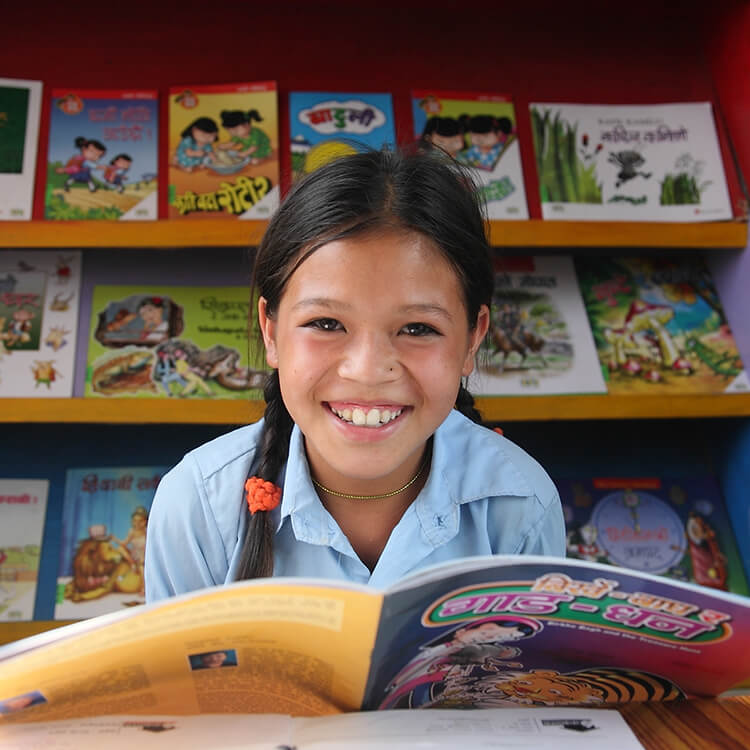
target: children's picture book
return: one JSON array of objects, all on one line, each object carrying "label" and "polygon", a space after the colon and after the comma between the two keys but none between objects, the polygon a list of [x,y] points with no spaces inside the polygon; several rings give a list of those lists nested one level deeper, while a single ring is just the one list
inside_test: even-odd
[{"label": "children's picture book", "polygon": [[1,251],[0,256],[0,397],[71,397],[73,389],[74,372],[81,278],[81,251],[63,249],[58,251]]},{"label": "children's picture book", "polygon": [[0,480],[0,622],[33,620],[49,484],[49,480],[33,479],[4,479]]},{"label": "children's picture book", "polygon": [[245,286],[198,286],[98,285],[93,288],[84,395],[92,397],[187,398],[246,398],[259,395],[266,373],[266,369],[256,369],[255,362],[260,361],[257,343],[248,339],[248,312],[251,291]]},{"label": "children's picture book", "polygon": [[677,259],[662,257],[620,257],[587,255],[576,257],[576,271],[608,390],[612,394],[638,393],[643,394],[716,393],[748,392],[750,384],[708,266],[700,256],[685,255]]},{"label": "children's picture book", "polygon": [[17,220],[31,220],[32,212],[41,107],[42,83],[38,81],[6,78],[0,77],[0,221]]},{"label": "children's picture book", "polygon": [[563,503],[567,532],[567,553],[569,557],[620,566],[747,596],[750,592],[721,490],[715,478],[707,474],[682,477],[598,477],[567,479],[554,478]]},{"label": "children's picture book", "polygon": [[488,395],[542,395],[568,393],[606,393],[606,387],[599,367],[597,355],[580,292],[578,288],[573,261],[569,255],[552,256],[499,256],[495,258],[495,281],[489,333],[479,352],[477,366],[469,381],[469,388],[473,393]]},{"label": "children's picture book", "polygon": [[562,220],[604,220],[682,222],[718,221],[732,218],[732,210],[710,101],[651,105],[622,105],[530,103],[533,139],[543,218]]},{"label": "children's picture book", "polygon": [[51,93],[47,179],[45,191],[45,218],[55,220],[148,220],[158,218],[158,93],[151,90],[85,90],[56,88]]},{"label": "children's picture book", "polygon": [[504,95],[467,92],[419,90],[412,92],[412,109],[415,137],[444,150],[459,162],[471,168],[490,219],[528,219],[528,213],[515,112],[511,98]]},{"label": "children's picture book", "polygon": [[[479,717],[458,709],[445,709],[439,712],[420,711],[362,712],[313,717],[305,717],[280,714],[210,714],[194,716],[158,716],[118,715],[53,721],[7,724],[3,728],[5,739],[14,750],[36,750],[43,747],[53,747],[57,750],[100,750],[105,736],[107,750],[129,750],[133,748],[169,750],[204,747],[216,750],[318,750],[324,748],[349,748],[353,750],[432,750],[465,747],[480,748],[536,748],[553,747],[557,750],[579,750],[611,747],[620,750],[643,750],[643,746],[618,710],[582,708],[541,708],[535,709],[488,709]],[[10,715],[25,701],[16,701],[9,704],[0,703],[0,712]]]},{"label": "children's picture book", "polygon": [[0,648],[0,702],[36,696],[35,704],[18,712],[19,720],[53,720],[85,717],[126,708],[130,714],[273,713],[310,716],[346,712],[414,708],[612,707],[626,702],[665,701],[745,693],[750,689],[750,598],[597,562],[541,556],[484,556],[447,561],[412,574],[384,590],[344,581],[286,577],[247,580],[205,589],[66,626]]},{"label": "children's picture book", "polygon": [[211,218],[268,219],[279,204],[279,161],[277,89],[274,81],[235,84],[176,86],[169,89],[169,178],[168,201],[170,218]]},{"label": "children's picture book", "polygon": [[298,91],[289,93],[290,137],[292,179],[295,180],[336,158],[369,148],[378,149],[385,145],[395,146],[396,141],[391,94],[385,93],[303,92]]},{"label": "children's picture book", "polygon": [[145,603],[143,569],[148,517],[156,487],[169,467],[163,466],[69,468],[66,473],[62,518],[62,528],[54,620],[84,619]]}]

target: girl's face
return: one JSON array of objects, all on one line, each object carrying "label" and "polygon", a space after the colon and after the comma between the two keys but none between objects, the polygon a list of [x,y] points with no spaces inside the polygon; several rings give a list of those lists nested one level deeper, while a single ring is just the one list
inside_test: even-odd
[{"label": "girl's face", "polygon": [[226,128],[226,129],[232,136],[245,137],[249,135],[251,128],[250,123],[240,123],[238,125]]},{"label": "girl's face", "polygon": [[459,134],[452,136],[445,136],[433,133],[430,137],[432,143],[436,146],[442,149],[454,157],[459,151],[463,149],[465,144],[463,136]]},{"label": "girl's face", "polygon": [[90,144],[83,147],[81,151],[82,156],[87,160],[92,161],[97,161],[101,158],[104,153],[104,151],[98,148],[94,144]]},{"label": "girl's face", "polygon": [[481,149],[490,149],[500,141],[498,134],[496,131],[492,131],[485,133],[471,133],[471,143]]},{"label": "girl's face", "polygon": [[216,133],[210,133],[202,130],[196,127],[192,127],[191,134],[197,144],[202,145],[213,143],[216,138]]},{"label": "girl's face", "polygon": [[270,366],[278,369],[284,402],[303,434],[313,476],[325,485],[341,491],[368,494],[389,491],[411,479],[420,464],[427,440],[453,408],[461,377],[472,372],[475,353],[488,327],[488,309],[483,305],[475,330],[469,328],[462,290],[455,272],[430,241],[418,234],[393,230],[334,241],[313,252],[290,277],[273,320],[266,315],[265,299],[259,300],[259,318]]}]

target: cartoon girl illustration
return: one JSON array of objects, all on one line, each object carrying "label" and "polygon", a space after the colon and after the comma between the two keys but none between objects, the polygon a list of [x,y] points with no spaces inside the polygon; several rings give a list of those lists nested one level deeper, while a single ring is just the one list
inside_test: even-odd
[{"label": "cartoon girl illustration", "polygon": [[92,177],[92,170],[105,168],[97,163],[106,152],[106,148],[101,142],[80,136],[76,138],[74,142],[80,153],[70,158],[65,166],[56,168],[56,173],[68,175],[62,188],[68,192],[72,183],[86,183],[90,192],[96,192],[97,186]]},{"label": "cartoon girl illustration", "polygon": [[132,163],[132,158],[129,154],[122,153],[113,158],[108,166],[104,167],[104,179],[110,187],[120,193],[124,192],[124,186],[123,184],[125,176]]},{"label": "cartoon girl illustration", "polygon": [[212,162],[214,158],[213,145],[218,135],[218,127],[213,119],[206,117],[198,117],[181,132],[181,140],[177,148],[174,159],[174,165],[187,172],[191,172],[195,168]]},{"label": "cartoon girl illustration", "polygon": [[514,136],[515,132],[511,120],[506,117],[496,118],[490,115],[462,115],[460,119],[468,134],[471,145],[457,156],[457,160],[470,166],[489,171],[493,170],[503,152]]},{"label": "cartoon girl illustration", "polygon": [[140,594],[144,595],[144,565],[148,512],[144,506],[137,506],[131,515],[131,527],[123,540],[113,539],[121,548],[133,568],[140,577],[141,585]]},{"label": "cartoon girl illustration", "polygon": [[262,130],[253,126],[252,122],[260,122],[264,120],[255,108],[249,111],[233,110],[225,110],[221,112],[222,127],[226,129],[230,136],[230,140],[217,146],[220,150],[230,150],[235,158],[242,159],[249,157],[251,164],[256,164],[270,156],[272,151],[269,136]]},{"label": "cartoon girl illustration", "polygon": [[507,661],[520,656],[521,650],[507,644],[535,635],[542,627],[538,621],[521,617],[493,616],[463,624],[421,647],[419,652],[393,679],[387,689],[388,693],[379,708],[418,707],[431,704],[445,693],[452,694],[471,684],[474,680],[503,668],[519,668],[523,665],[515,661]]},{"label": "cartoon girl illustration", "polygon": [[426,123],[422,135],[423,140],[430,143],[448,153],[451,157],[456,158],[460,151],[466,149],[466,144],[464,136],[465,130],[464,124],[452,117],[431,116]]}]

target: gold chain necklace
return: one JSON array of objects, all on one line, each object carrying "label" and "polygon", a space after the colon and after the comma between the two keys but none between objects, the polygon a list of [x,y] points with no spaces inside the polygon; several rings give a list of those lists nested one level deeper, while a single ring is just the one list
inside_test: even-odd
[{"label": "gold chain necklace", "polygon": [[398,489],[386,493],[373,495],[363,495],[343,493],[332,490],[324,486],[311,476],[311,480],[317,488],[330,495],[347,499],[358,500],[375,500],[388,498],[399,494],[403,492],[411,486],[418,480],[427,464],[426,460],[422,462],[416,474],[408,482]]}]

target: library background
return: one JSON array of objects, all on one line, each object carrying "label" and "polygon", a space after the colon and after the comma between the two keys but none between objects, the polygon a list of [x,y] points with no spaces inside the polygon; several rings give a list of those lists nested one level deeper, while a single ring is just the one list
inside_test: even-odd
[{"label": "library background", "polygon": [[[447,91],[455,101],[484,91],[484,103],[512,102],[513,143],[525,191],[524,218],[491,218],[490,231],[500,273],[528,272],[536,263],[575,266],[584,295],[595,295],[596,268],[629,268],[634,280],[647,268],[709,268],[714,287],[672,283],[687,305],[704,293],[736,350],[726,355],[680,332],[674,360],[692,372],[708,364],[718,376],[700,389],[668,385],[681,382],[625,349],[619,366],[595,363],[593,383],[528,394],[543,368],[565,360],[564,344],[522,357],[488,349],[487,383],[527,366],[513,395],[479,395],[482,415],[538,459],[558,484],[567,510],[570,555],[625,565],[622,545],[590,531],[607,523],[607,498],[632,497],[659,534],[674,520],[680,528],[670,556],[630,538],[634,566],[746,594],[750,568],[750,397],[741,363],[750,363],[750,260],[747,225],[750,148],[750,10],[746,2],[682,3],[679,10],[640,1],[606,14],[593,2],[465,9],[453,2],[385,1],[373,6],[336,2],[217,10],[188,1],[172,8],[136,9],[85,2],[64,13],[32,2],[4,10],[5,43],[0,48],[0,76],[43,83],[31,218],[0,221],[0,283],[24,262],[50,277],[79,285],[79,317],[32,352],[22,352],[23,319],[5,327],[2,367],[28,353],[22,380],[31,382],[29,393],[8,395],[8,376],[0,384],[0,420],[6,424],[0,459],[1,495],[46,497],[41,543],[16,547],[7,522],[0,527],[0,633],[0,643],[139,601],[140,584],[77,593],[72,559],[80,542],[113,536],[136,556],[140,506],[147,509],[158,476],[194,446],[263,414],[257,391],[227,390],[210,399],[197,380],[183,399],[168,385],[139,389],[138,347],[125,339],[107,351],[107,338],[136,311],[134,297],[167,297],[181,286],[194,291],[184,308],[191,312],[205,304],[198,287],[227,288],[223,305],[246,311],[251,252],[266,226],[263,218],[177,216],[171,192],[170,91],[199,92],[237,82],[275,82],[279,116],[272,146],[282,195],[291,183],[295,161],[290,113],[292,92],[368,92],[390,95],[395,141],[414,140],[418,98]],[[534,108],[540,102],[587,105],[631,107],[636,116],[653,104],[710,102],[730,214],[720,221],[546,218]],[[152,217],[142,221],[85,220],[50,211],[53,114],[67,91],[109,93],[122,90],[157,92],[152,104],[158,116],[158,176],[137,175],[158,182]],[[664,323],[654,313],[638,341],[665,361]],[[126,510],[100,518],[83,504],[86,497],[106,498],[127,497]],[[572,129],[580,159],[597,158],[595,137]],[[617,168],[634,182],[647,179],[646,167],[620,159]],[[39,372],[52,351],[58,357],[70,356],[69,370]],[[96,316],[115,298],[124,304],[106,328]],[[590,342],[592,352],[614,334],[601,321]],[[191,321],[168,322],[187,341]],[[55,381],[72,396],[43,397]],[[107,383],[123,376],[130,384],[113,395]],[[15,503],[6,502],[0,512],[21,518]],[[26,592],[26,603],[11,600],[10,591]],[[586,284],[581,269],[595,269]],[[67,177],[58,171],[57,193]]]}]

